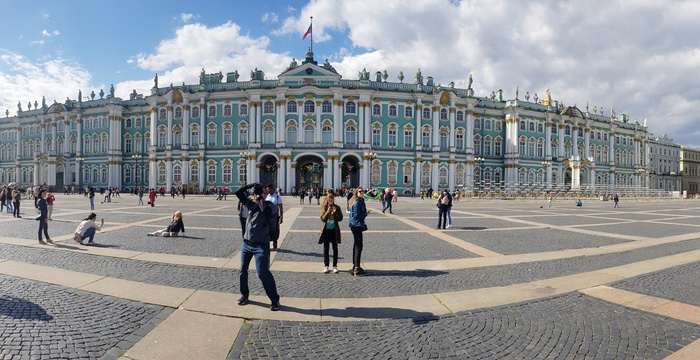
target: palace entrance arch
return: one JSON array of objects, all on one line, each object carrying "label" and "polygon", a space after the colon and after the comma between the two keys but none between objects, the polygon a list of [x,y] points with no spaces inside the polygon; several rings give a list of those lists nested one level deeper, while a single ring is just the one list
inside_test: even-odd
[{"label": "palace entrance arch", "polygon": [[304,189],[317,188],[322,189],[326,186],[323,182],[323,175],[324,169],[322,160],[319,156],[311,155],[304,155],[297,159],[295,168],[297,172],[295,176],[297,189]]},{"label": "palace entrance arch", "polygon": [[278,176],[277,178],[278,170],[278,164],[277,160],[274,156],[270,155],[266,155],[261,159],[259,171],[259,182],[265,186],[268,184],[272,184],[278,187],[279,185],[277,182]]},{"label": "palace entrance arch", "polygon": [[347,155],[342,159],[341,168],[341,187],[346,188],[356,188],[360,186],[360,160],[356,157],[351,155]]}]

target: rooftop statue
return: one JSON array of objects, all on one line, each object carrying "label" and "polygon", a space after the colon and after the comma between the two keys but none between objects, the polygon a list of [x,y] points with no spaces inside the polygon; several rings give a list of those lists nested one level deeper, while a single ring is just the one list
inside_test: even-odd
[{"label": "rooftop statue", "polygon": [[293,58],[289,66],[290,68],[294,68],[298,66],[298,65],[295,58]]},{"label": "rooftop statue", "polygon": [[597,106],[594,106],[593,110],[593,114],[596,114],[597,112]]},{"label": "rooftop statue", "polygon": [[18,105],[18,112],[22,112],[21,103],[22,102],[18,102],[17,107]]},{"label": "rooftop statue", "polygon": [[472,88],[473,80],[472,74],[470,74],[468,80],[468,85],[467,89],[471,89]]},{"label": "rooftop statue", "polygon": [[359,80],[369,80],[369,72],[366,71],[366,68],[363,68],[363,70],[359,72]]},{"label": "rooftop statue", "polygon": [[46,97],[42,96],[42,108],[46,108],[46,103],[45,98]]},{"label": "rooftop statue", "polygon": [[451,82],[447,85],[449,86],[449,89],[451,92],[454,88],[455,83],[453,82]]},{"label": "rooftop statue", "polygon": [[32,103],[30,102],[32,101],[28,102],[28,110],[31,110]]},{"label": "rooftop statue", "polygon": [[156,72],[154,79],[154,88],[158,88],[158,76]]},{"label": "rooftop statue", "polygon": [[35,99],[34,106],[35,107],[33,108],[38,109],[38,103]]},{"label": "rooftop statue", "polygon": [[101,89],[99,95],[100,95],[100,99],[103,99],[105,93],[104,93],[103,89]]},{"label": "rooftop statue", "polygon": [[537,103],[538,103],[539,98],[538,97],[537,93],[535,93],[533,97],[534,102]]},{"label": "rooftop statue", "polygon": [[525,98],[525,99],[528,103],[529,101],[530,96],[528,91],[526,91]]},{"label": "rooftop statue", "polygon": [[386,69],[385,69],[382,74],[382,78],[385,83],[388,77],[388,74]]},{"label": "rooftop statue", "polygon": [[90,97],[91,95],[91,100],[94,100],[95,96],[95,93],[93,89],[91,93]]},{"label": "rooftop statue", "polygon": [[491,101],[495,101],[496,96],[495,91],[492,91],[491,96],[490,94],[490,99]]},{"label": "rooftop statue", "polygon": [[9,111],[7,108],[5,113],[6,115],[6,117],[9,117]]},{"label": "rooftop statue", "polygon": [[599,110],[601,117],[603,114],[603,110],[602,105]]},{"label": "rooftop statue", "polygon": [[403,83],[404,76],[402,71],[401,70],[398,76],[398,80],[399,78],[400,83]]},{"label": "rooftop statue", "polygon": [[83,91],[79,90],[78,99],[79,102],[82,102],[82,92]]},{"label": "rooftop statue", "polygon": [[414,84],[418,84],[422,85],[423,83],[423,79],[422,74],[420,69],[420,67],[416,73],[414,80]]},{"label": "rooftop statue", "polygon": [[519,89],[516,85],[515,98],[515,100],[518,100]]},{"label": "rooftop statue", "polygon": [[202,71],[201,71],[199,79],[200,79],[200,84],[204,84],[205,72],[204,68],[202,68]]},{"label": "rooftop statue", "polygon": [[324,64],[324,67],[330,67],[331,65],[326,57]]},{"label": "rooftop statue", "polygon": [[235,70],[233,74],[234,80],[235,81],[237,81],[240,75],[239,74],[237,70]]},{"label": "rooftop statue", "polygon": [[115,97],[115,90],[113,84],[111,84],[110,89],[110,97],[113,98]]},{"label": "rooftop statue", "polygon": [[587,100],[586,105],[586,113],[590,112],[589,111],[589,103]]},{"label": "rooftop statue", "polygon": [[611,107],[611,118],[615,118],[615,113],[612,105]]}]

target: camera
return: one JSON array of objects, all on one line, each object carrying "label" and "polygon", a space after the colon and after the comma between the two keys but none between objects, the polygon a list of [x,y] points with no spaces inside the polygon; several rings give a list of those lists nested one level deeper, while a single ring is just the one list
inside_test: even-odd
[{"label": "camera", "polygon": [[256,183],[254,186],[254,193],[256,196],[260,196],[263,195],[263,185],[259,183]]}]

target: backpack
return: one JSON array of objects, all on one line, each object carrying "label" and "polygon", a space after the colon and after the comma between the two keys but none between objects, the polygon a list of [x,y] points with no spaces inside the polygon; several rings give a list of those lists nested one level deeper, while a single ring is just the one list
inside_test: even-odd
[{"label": "backpack", "polygon": [[441,200],[440,199],[441,204],[446,206],[449,205],[450,202],[449,197],[450,196],[447,195],[443,196]]}]

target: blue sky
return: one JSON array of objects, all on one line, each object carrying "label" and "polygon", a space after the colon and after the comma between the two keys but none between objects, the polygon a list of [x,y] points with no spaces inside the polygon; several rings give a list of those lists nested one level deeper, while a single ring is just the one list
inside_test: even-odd
[{"label": "blue sky", "polygon": [[309,43],[300,39],[309,24],[309,16],[314,15],[314,51],[318,62],[327,58],[346,79],[357,79],[357,73],[364,68],[371,72],[387,70],[393,82],[401,70],[409,83],[417,70],[443,84],[454,81],[457,87],[465,87],[469,73],[473,74],[476,95],[485,96],[494,90],[503,89],[505,98],[513,98],[518,86],[521,101],[526,92],[543,96],[548,85],[554,98],[585,110],[586,101],[609,114],[611,107],[642,123],[646,118],[650,129],[657,137],[666,133],[679,143],[700,148],[700,124],[696,110],[700,104],[700,51],[696,36],[700,33],[700,1],[645,0],[598,0],[540,1],[472,0],[468,1],[424,0],[407,1],[333,0],[247,2],[243,1],[128,1],[110,2],[65,1],[0,1],[0,109],[15,113],[20,100],[24,109],[29,101],[76,99],[79,89],[86,95],[115,85],[117,96],[126,97],[134,89],[145,94],[153,84],[153,74],[158,73],[161,86],[171,83],[196,83],[202,67],[211,72],[238,70],[243,81],[254,67],[264,70],[268,79],[274,79],[294,58],[302,59]]}]

